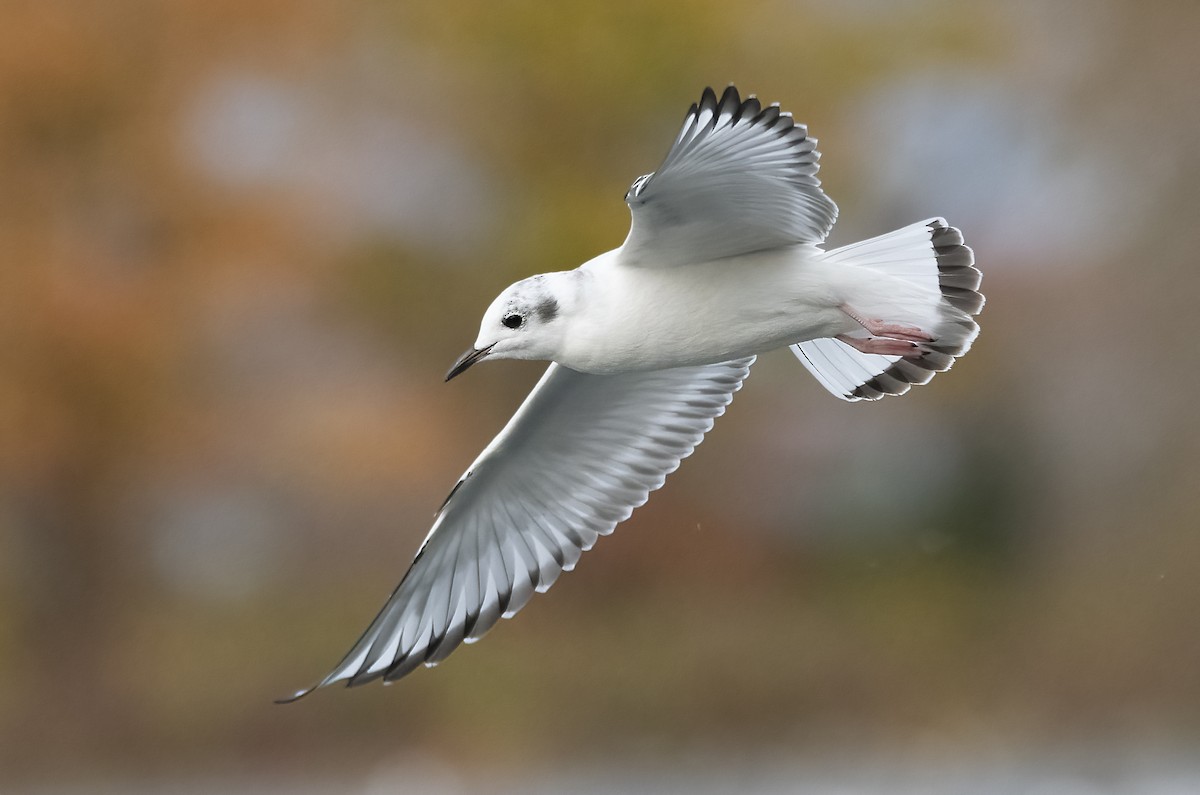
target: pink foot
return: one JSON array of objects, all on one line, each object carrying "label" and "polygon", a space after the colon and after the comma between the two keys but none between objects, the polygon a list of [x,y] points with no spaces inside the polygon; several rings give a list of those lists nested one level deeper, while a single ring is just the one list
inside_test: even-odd
[{"label": "pink foot", "polygon": [[842,305],[841,310],[858,323],[872,335],[878,337],[883,337],[914,342],[933,342],[935,337],[916,326],[899,323],[887,322],[882,320],[865,318],[859,313],[847,305]]},{"label": "pink foot", "polygon": [[867,353],[915,358],[920,358],[925,351],[913,342],[899,339],[873,337],[869,338],[854,337],[847,335],[838,335],[836,338],[863,353]]}]

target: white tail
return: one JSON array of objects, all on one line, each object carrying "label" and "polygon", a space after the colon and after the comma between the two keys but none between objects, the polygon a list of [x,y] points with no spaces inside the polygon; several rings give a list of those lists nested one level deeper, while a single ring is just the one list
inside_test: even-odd
[{"label": "white tail", "polygon": [[960,230],[947,225],[944,219],[935,218],[828,252],[825,260],[879,271],[906,281],[913,289],[906,300],[916,303],[908,310],[919,317],[905,318],[930,330],[934,341],[921,344],[921,356],[907,357],[861,352],[838,340],[830,338],[815,339],[790,346],[793,352],[828,391],[848,401],[879,399],[887,395],[905,394],[914,384],[926,384],[936,372],[948,370],[956,358],[966,353],[980,330],[973,317],[981,311],[985,299],[978,289],[982,278],[971,249],[964,245]]}]

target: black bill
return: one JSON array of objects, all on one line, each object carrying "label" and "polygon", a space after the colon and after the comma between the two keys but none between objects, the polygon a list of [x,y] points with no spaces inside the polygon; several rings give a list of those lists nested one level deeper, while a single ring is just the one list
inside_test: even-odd
[{"label": "black bill", "polygon": [[494,345],[490,345],[482,349],[471,348],[459,358],[445,376],[445,382],[451,380],[488,355]]}]

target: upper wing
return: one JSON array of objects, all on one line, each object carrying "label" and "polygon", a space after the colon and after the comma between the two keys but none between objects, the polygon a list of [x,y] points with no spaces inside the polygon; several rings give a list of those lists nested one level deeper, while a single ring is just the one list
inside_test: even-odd
[{"label": "upper wing", "polygon": [[472,465],[449,495],[410,569],[375,620],[342,661],[322,682],[287,699],[294,700],[317,688],[345,679],[353,686],[379,678],[394,682],[423,663],[431,666],[448,656],[461,642],[477,640],[502,617],[514,616],[535,591],[546,591],[562,571],[571,571],[580,555],[639,506],[693,450],[742,385],[754,357],[714,365],[612,375],[587,375],[553,363],[512,419]]},{"label": "upper wing", "polygon": [[823,242],[836,218],[838,208],[819,188],[816,140],[807,136],[807,130],[775,105],[763,109],[753,96],[742,102],[735,87],[729,86],[719,101],[711,88],[706,88],[698,105],[692,105],[682,129],[658,171],[636,179],[625,198],[633,213],[631,230],[620,252],[627,263],[645,267],[665,267],[715,259],[793,244]]}]

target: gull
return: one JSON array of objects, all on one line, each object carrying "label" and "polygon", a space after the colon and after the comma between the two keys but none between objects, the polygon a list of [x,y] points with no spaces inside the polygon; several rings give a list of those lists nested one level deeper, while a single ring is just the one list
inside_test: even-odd
[{"label": "gull", "polygon": [[741,387],[757,354],[787,346],[827,391],[847,401],[874,400],[926,383],[967,351],[978,332],[981,275],[960,232],[938,217],[829,251],[821,247],[836,220],[837,207],[820,188],[816,140],[776,104],[766,106],[729,86],[720,97],[709,87],[692,107],[659,169],[635,180],[624,198],[632,213],[631,229],[622,245],[571,270],[531,276],[506,288],[484,312],[477,340],[446,374],[447,382],[481,361],[503,359],[547,360],[550,364],[530,395],[454,486],[403,579],[369,627],[337,666],[316,684],[281,700],[287,703],[333,683],[395,682],[422,665],[431,667],[521,609],[535,592],[544,592],[604,535],[611,533],[690,455]]}]

